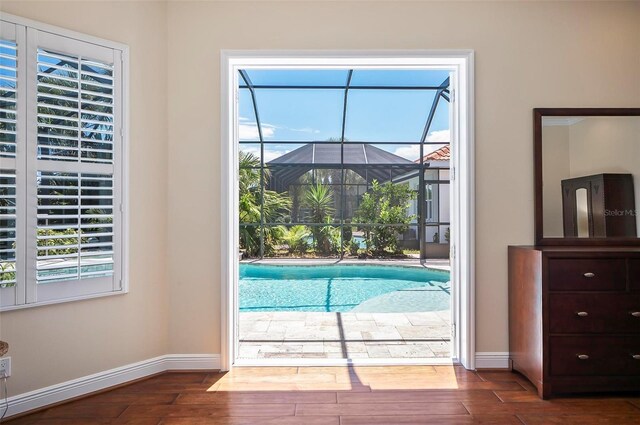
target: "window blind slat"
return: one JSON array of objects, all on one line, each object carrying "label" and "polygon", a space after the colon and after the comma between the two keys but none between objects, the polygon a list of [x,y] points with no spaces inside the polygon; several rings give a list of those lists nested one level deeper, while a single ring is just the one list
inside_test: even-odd
[{"label": "window blind slat", "polygon": [[[17,44],[12,41],[0,39],[0,46],[3,50],[0,60],[0,106],[4,111],[12,104],[15,109],[16,95],[16,81],[18,68]],[[10,114],[0,113],[0,132],[2,135],[0,138],[0,157],[8,157],[15,158],[17,146],[16,133],[16,112],[14,108]]]},{"label": "window blind slat", "polygon": [[[38,48],[38,79],[37,83],[38,99],[38,159],[113,164],[113,148],[114,122],[113,109],[115,89],[113,75],[113,65],[54,52],[47,49]],[[50,139],[61,140],[64,146],[54,145]],[[87,146],[84,142],[105,143],[98,146]]]},{"label": "window blind slat", "polygon": [[16,216],[17,210],[16,199],[16,177],[15,170],[6,170],[4,169],[0,171],[0,274],[0,288],[11,287],[16,284]]},{"label": "window blind slat", "polygon": [[37,243],[37,283],[50,283],[55,281],[79,279],[98,276],[109,276],[113,274],[113,257],[114,245],[113,222],[114,215],[113,175],[77,173],[39,172],[38,182]]}]

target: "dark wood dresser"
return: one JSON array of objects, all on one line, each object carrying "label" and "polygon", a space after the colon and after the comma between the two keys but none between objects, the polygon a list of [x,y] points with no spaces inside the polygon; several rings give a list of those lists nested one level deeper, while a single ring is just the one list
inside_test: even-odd
[{"label": "dark wood dresser", "polygon": [[509,320],[510,354],[512,368],[526,376],[537,388],[540,396],[546,398],[560,394],[614,391],[640,391],[640,247],[541,247],[509,246]]}]

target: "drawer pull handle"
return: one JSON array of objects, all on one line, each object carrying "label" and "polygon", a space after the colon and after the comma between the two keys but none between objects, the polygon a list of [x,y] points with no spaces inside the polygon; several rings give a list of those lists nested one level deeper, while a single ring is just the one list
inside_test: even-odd
[{"label": "drawer pull handle", "polygon": [[588,360],[589,358],[589,356],[585,354],[578,354],[577,357],[578,359],[583,360]]},{"label": "drawer pull handle", "polygon": [[640,360],[640,354],[636,354],[632,355],[632,358],[635,360]]},{"label": "drawer pull handle", "polygon": [[576,315],[580,317],[584,317],[588,316],[588,312],[584,311],[579,311],[581,312],[577,312]]},{"label": "drawer pull handle", "polygon": [[634,312],[629,313],[634,317],[640,317],[640,311],[636,311]]},{"label": "drawer pull handle", "polygon": [[595,274],[591,272],[586,272],[588,273],[584,273],[584,277],[588,278],[592,278],[595,277]]}]

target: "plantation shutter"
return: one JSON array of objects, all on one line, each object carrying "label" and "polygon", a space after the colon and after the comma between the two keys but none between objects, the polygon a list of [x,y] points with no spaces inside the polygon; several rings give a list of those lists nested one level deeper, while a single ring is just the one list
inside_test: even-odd
[{"label": "plantation shutter", "polygon": [[16,190],[16,175],[15,170],[5,169],[0,169],[0,198],[2,200],[0,204],[0,306],[14,305],[16,302],[16,256],[17,228],[16,224],[17,214],[16,205],[17,201]]},{"label": "plantation shutter", "polygon": [[24,219],[18,213],[24,213],[24,192],[18,192],[17,172],[23,173],[25,164],[18,157],[18,152],[24,151],[24,139],[21,135],[25,112],[23,99],[18,96],[18,79],[24,67],[23,40],[19,40],[19,30],[25,28],[3,23],[0,27],[0,307],[12,306],[24,302],[24,287],[18,288],[18,281],[24,280],[24,261],[19,254],[24,254],[24,244],[19,242],[18,237],[23,235],[19,230],[24,223]]},{"label": "plantation shutter", "polygon": [[34,204],[27,222],[28,241],[27,302],[41,302],[109,292],[121,289],[121,191],[117,189],[122,179],[121,148],[121,85],[116,83],[121,76],[121,51],[29,28],[26,33],[30,52],[27,79],[34,84],[28,95],[28,112],[35,114],[28,127],[30,183],[27,187],[27,197]]},{"label": "plantation shutter", "polygon": [[14,27],[3,28],[4,36],[0,38],[0,158],[3,158],[3,165],[7,158],[16,158],[17,133],[17,44],[15,40],[15,31],[10,31],[14,34],[9,34],[9,30],[14,30]]}]

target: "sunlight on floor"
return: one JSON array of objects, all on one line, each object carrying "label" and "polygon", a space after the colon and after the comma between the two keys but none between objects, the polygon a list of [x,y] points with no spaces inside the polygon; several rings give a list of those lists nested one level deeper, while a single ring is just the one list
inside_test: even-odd
[{"label": "sunlight on floor", "polygon": [[222,376],[207,391],[219,391],[239,392],[254,391],[361,391],[384,390],[407,390],[454,389],[465,388],[465,379],[459,380],[465,370],[455,366],[391,366],[385,367],[367,366],[354,367],[236,367]]}]

